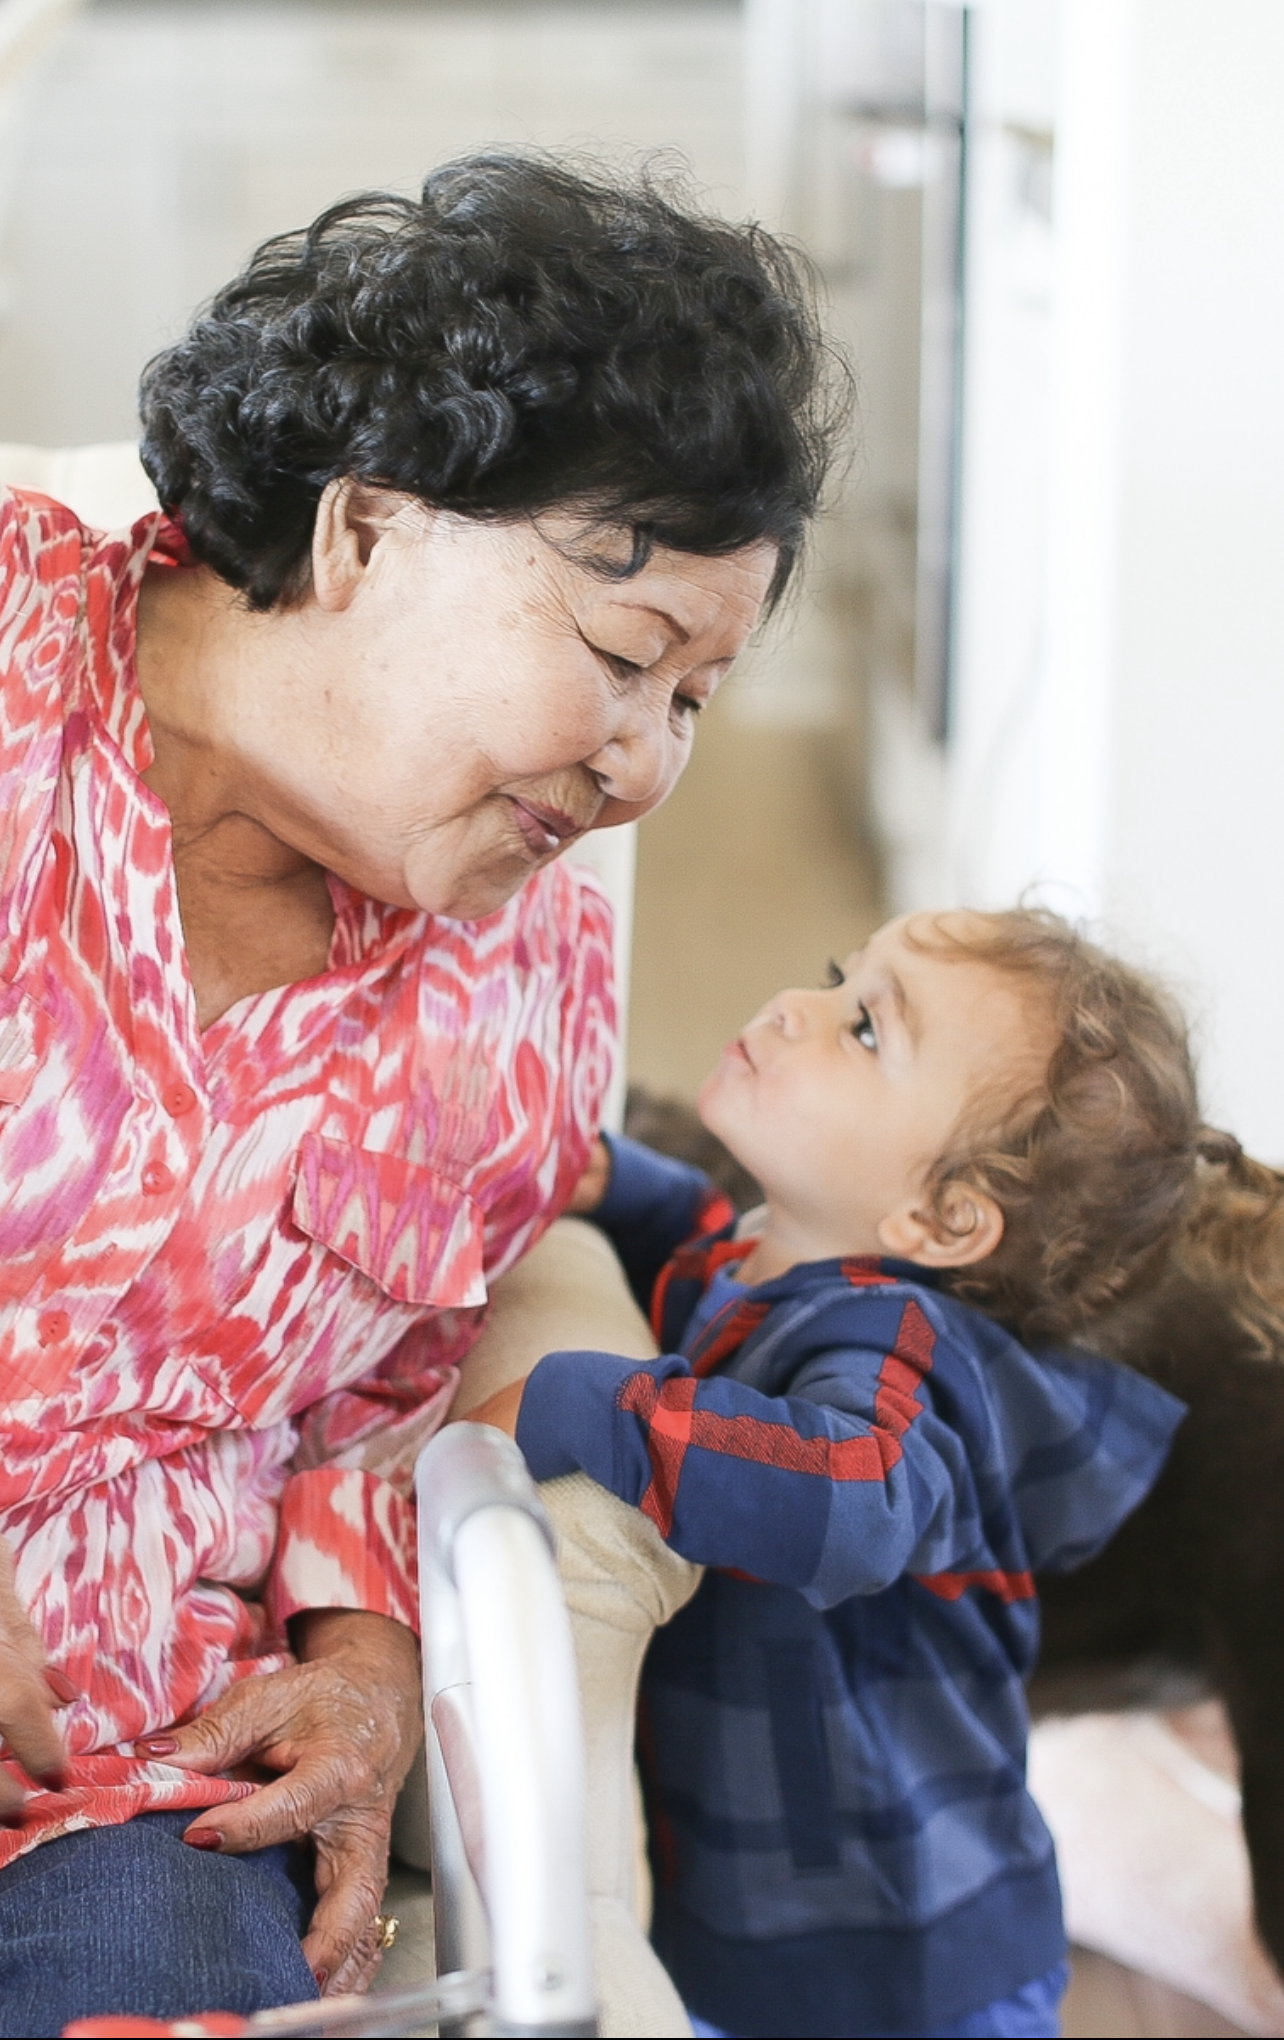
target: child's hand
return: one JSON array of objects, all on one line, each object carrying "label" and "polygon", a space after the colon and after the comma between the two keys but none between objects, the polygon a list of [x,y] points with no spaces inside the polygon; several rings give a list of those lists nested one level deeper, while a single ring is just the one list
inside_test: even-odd
[{"label": "child's hand", "polygon": [[515,1438],[517,1423],[526,1380],[521,1379],[500,1390],[476,1408],[468,1412],[466,1421],[489,1424]]},{"label": "child's hand", "polygon": [[610,1151],[605,1141],[599,1136],[595,1142],[587,1165],[577,1185],[567,1209],[569,1215],[588,1215],[597,1209],[604,1199],[610,1183],[611,1169]]}]

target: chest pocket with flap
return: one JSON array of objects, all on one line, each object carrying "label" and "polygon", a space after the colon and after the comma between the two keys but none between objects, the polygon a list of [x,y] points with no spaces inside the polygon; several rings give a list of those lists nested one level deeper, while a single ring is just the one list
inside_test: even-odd
[{"label": "chest pocket with flap", "polygon": [[22,1104],[28,1095],[44,1054],[50,1025],[46,1011],[14,984],[0,985],[0,1108]]},{"label": "chest pocket with flap", "polygon": [[476,1307],[486,1302],[483,1255],[483,1218],[479,1206],[454,1183],[428,1169],[317,1134],[307,1134],[301,1142],[292,1205],[293,1221],[308,1235],[367,1276],[398,1302],[444,1309]]}]

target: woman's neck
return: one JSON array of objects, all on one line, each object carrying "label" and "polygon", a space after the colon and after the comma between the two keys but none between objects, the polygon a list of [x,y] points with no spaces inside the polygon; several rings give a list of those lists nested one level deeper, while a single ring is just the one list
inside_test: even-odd
[{"label": "woman's neck", "polygon": [[235,739],[238,704],[244,703],[271,620],[256,618],[208,568],[150,570],[140,593],[136,665],[155,757],[143,780],[170,812],[176,885],[199,1024],[203,1029],[244,996],[317,975],[327,966],[334,916],[324,869],[273,829],[250,757]]}]

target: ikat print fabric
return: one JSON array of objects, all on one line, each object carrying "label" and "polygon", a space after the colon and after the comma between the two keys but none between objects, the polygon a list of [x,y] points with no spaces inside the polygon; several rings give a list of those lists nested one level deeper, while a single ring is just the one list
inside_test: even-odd
[{"label": "ikat print fabric", "polygon": [[59,1715],[72,1760],[65,1792],[32,1792],[21,1832],[0,1831],[0,1863],[54,1834],[164,1806],[207,1806],[252,1788],[135,1759],[132,1742],[191,1716],[239,1678],[289,1663],[284,1623],[313,1606],[365,1608],[415,1622],[414,1538],[410,1500],[355,1463],[361,1440],[415,1408],[446,1413],[462,1359],[483,1322],[488,1284],[530,1247],[567,1201],[587,1159],[615,1051],[609,907],[588,875],[553,864],[498,913],[469,924],[386,907],[330,879],[337,920],[324,975],[243,1000],[201,1033],[186,967],[166,811],[142,780],[153,755],[133,661],[137,596],[145,568],[182,562],[182,535],[158,515],[104,538],[45,497],[0,490],[0,1530],[16,1557],[18,1591],[56,1664],[85,1696]]}]

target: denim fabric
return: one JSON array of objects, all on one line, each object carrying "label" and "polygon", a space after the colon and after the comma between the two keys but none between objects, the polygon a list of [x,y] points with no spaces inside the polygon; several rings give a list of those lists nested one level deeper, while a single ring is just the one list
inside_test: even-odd
[{"label": "denim fabric", "polygon": [[49,1841],[0,1870],[0,2036],[57,2036],[72,2019],[119,2011],[166,2019],[214,2008],[243,2014],[318,1995],[300,1945],[315,1899],[310,1860],[300,1847],[277,1847],[238,1857],[195,1851],[180,1840],[194,1813],[185,1810],[146,1813],[123,1825],[80,1831]]},{"label": "denim fabric", "polygon": [[[1061,2032],[1059,2009],[1069,1980],[1068,1966],[1063,1962],[1046,1975],[956,2023],[936,2029],[926,2040],[1056,2040]],[[695,2040],[731,2040],[724,2030],[688,2012]]]}]

